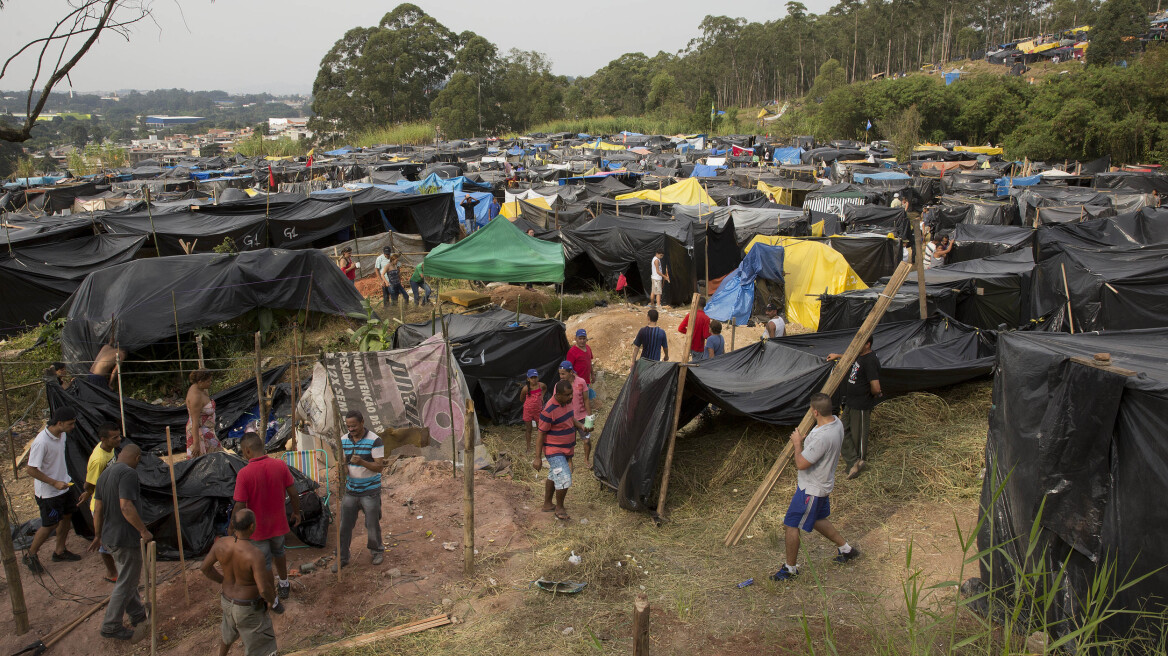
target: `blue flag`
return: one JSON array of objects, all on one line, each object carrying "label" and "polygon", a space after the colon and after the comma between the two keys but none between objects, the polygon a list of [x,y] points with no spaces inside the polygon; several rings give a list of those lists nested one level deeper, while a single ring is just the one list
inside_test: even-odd
[{"label": "blue flag", "polygon": [[866,132],[871,130],[870,129],[872,128],[872,124],[870,120],[871,119],[867,120],[867,124],[865,130]]}]

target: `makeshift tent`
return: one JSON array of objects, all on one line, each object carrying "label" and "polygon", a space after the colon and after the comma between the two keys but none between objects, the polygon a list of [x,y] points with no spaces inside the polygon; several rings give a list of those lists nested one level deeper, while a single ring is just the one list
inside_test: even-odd
[{"label": "makeshift tent", "polygon": [[672,204],[713,206],[717,204],[713,199],[702,187],[700,181],[694,178],[689,178],[660,189],[646,189],[616,196],[616,201],[637,199],[657,203],[668,203]]},{"label": "makeshift tent", "polygon": [[[185,424],[188,419],[186,408],[157,406],[126,397],[120,404],[116,393],[78,376],[66,390],[52,379],[46,383],[49,408],[71,407],[77,415],[77,423],[66,442],[66,463],[72,480],[83,482],[89,457],[98,442],[96,431],[107,420],[121,425],[122,408],[125,414],[126,440],[141,447],[145,453],[138,470],[142,490],[140,509],[143,520],[159,542],[159,557],[177,561],[178,555],[168,466],[157,456],[166,454],[165,427],[171,428],[172,449],[176,453],[185,453]],[[230,512],[236,474],[247,462],[225,453],[216,453],[189,460],[174,464],[186,556],[190,558],[206,552],[216,536],[224,534]],[[300,494],[304,521],[292,531],[303,543],[323,548],[330,518],[315,493],[317,484],[294,472],[297,490]],[[217,408],[217,431],[221,439],[226,439],[232,426],[256,407],[256,385],[253,379],[211,395]],[[262,373],[265,386],[274,384],[287,370],[287,365]],[[288,395],[277,395],[276,403],[287,403]],[[80,514],[89,522],[87,505]]]},{"label": "makeshift tent", "polygon": [[[965,324],[984,329],[996,329],[1003,325],[1010,329],[1026,326],[1036,317],[1032,315],[1030,295],[1035,264],[1029,249],[1001,255],[930,268],[925,271],[925,280],[929,286],[944,286],[961,290],[952,316]],[[916,271],[909,273],[902,290],[916,289]]]},{"label": "makeshift tent", "polygon": [[[69,363],[92,362],[102,345],[114,337],[128,353],[194,329],[230,320],[258,308],[314,311],[340,315],[361,311],[361,296],[332,260],[319,251],[290,251],[266,249],[235,254],[207,254],[141,259],[109,267],[89,274],[58,313],[67,320],[61,338],[63,359]],[[84,364],[72,364],[75,373],[88,371]]]},{"label": "makeshift tent", "polygon": [[[874,287],[869,289],[848,291],[840,294],[825,294],[820,297],[820,328],[824,330],[838,330],[855,329],[862,325],[882,293],[882,288]],[[968,282],[959,286],[952,284],[935,284],[926,286],[926,311],[929,316],[938,313],[947,316],[955,316],[958,298],[967,291]],[[904,285],[891,298],[888,306],[880,321],[886,323],[912,320],[919,317],[919,291],[917,287]]]},{"label": "makeshift tent", "polygon": [[565,254],[559,245],[527,236],[505,218],[497,217],[486,226],[456,244],[442,244],[435,248],[424,258],[425,275],[441,278],[515,282],[564,282]]},{"label": "makeshift tent", "polygon": [[820,305],[818,294],[838,294],[848,290],[868,288],[842,256],[828,245],[814,241],[780,237],[769,237],[757,236],[746,247],[747,254],[755,244],[778,245],[784,247],[784,287],[787,321],[797,323],[810,330],[817,330],[819,325]]},{"label": "makeshift tent", "polygon": [[752,315],[755,304],[755,280],[761,278],[782,284],[783,276],[783,247],[756,243],[738,267],[724,278],[716,290],[708,299],[705,311],[708,316],[723,322],[732,322],[738,325],[745,325]]},{"label": "makeshift tent", "polygon": [[25,247],[56,243],[62,240],[91,235],[96,232],[91,218],[79,216],[35,216],[17,213],[4,213],[2,221],[3,225],[3,244],[0,248],[7,249],[21,246]]},{"label": "makeshift tent", "polygon": [[1145,208],[1137,212],[1125,214],[1114,217],[1087,221],[1071,225],[1053,225],[1043,226],[1036,231],[1036,251],[1038,259],[1043,259],[1053,252],[1060,250],[1063,245],[1085,248],[1097,248],[1168,244],[1168,208],[1158,209]]},{"label": "makeshift tent", "polygon": [[930,227],[934,234],[947,233],[962,224],[989,225],[1019,225],[1018,210],[1012,202],[981,199],[965,196],[941,196],[940,204],[926,210],[923,217],[925,224]]},{"label": "makeshift tent", "polygon": [[862,205],[848,204],[843,207],[843,219],[846,226],[847,232],[861,232],[891,234],[900,239],[911,239],[912,233],[904,207],[895,208],[876,205]]},{"label": "makeshift tent", "polygon": [[697,206],[686,206],[678,205],[673,207],[673,218],[679,220],[685,219],[695,222],[710,222],[713,226],[720,227],[732,219],[737,243],[744,247],[755,235],[772,235],[803,236],[810,233],[810,226],[802,209],[776,207],[770,208],[761,208],[734,206],[730,207],[707,208],[703,207],[700,215]]},{"label": "makeshift tent", "polygon": [[1168,244],[1149,246],[1098,248],[1083,248],[1062,244],[1060,250],[1053,252],[1041,250],[1041,259],[1036,269],[1033,294],[1036,316],[1043,316],[1068,302],[1066,288],[1070,294],[1070,318],[1075,331],[1120,330],[1168,326]]},{"label": "makeshift tent", "polygon": [[[325,353],[322,363],[315,365],[312,380],[298,407],[307,429],[307,434],[301,433],[302,448],[313,448],[323,441],[335,443],[335,437],[343,428],[343,416],[352,409],[363,413],[367,428],[380,436],[389,446],[385,455],[420,456],[430,459],[444,460],[452,457],[452,436],[458,451],[457,460],[462,460],[466,421],[465,405],[470,393],[458,362],[450,359],[442,337],[434,337],[413,347],[376,352]],[[472,413],[471,430],[475,467],[480,468],[490,463],[490,457],[481,443],[477,418]],[[418,441],[393,439],[396,429],[412,429],[424,430],[425,438]]]},{"label": "makeshift tent", "polygon": [[825,238],[834,250],[840,253],[865,284],[872,284],[878,280],[893,273],[902,259],[901,240],[882,234],[844,234]]},{"label": "makeshift tent", "polygon": [[499,308],[475,313],[451,314],[429,321],[399,326],[393,336],[393,349],[411,348],[436,335],[448,335],[454,345],[451,350],[476,405],[476,411],[497,423],[515,424],[522,421],[522,406],[517,402],[519,382],[524,380],[529,369],[536,369],[550,390],[559,379],[558,368],[569,348],[563,324],[555,319],[543,319]]},{"label": "makeshift tent", "polygon": [[49,320],[53,312],[63,304],[89,273],[131,260],[142,246],[146,238],[142,236],[119,236],[103,234],[84,236],[41,245],[23,246],[7,252],[0,252],[0,334],[23,330]]},{"label": "makeshift tent", "polygon": [[953,247],[946,259],[948,265],[1023,250],[1029,251],[1033,247],[1035,233],[1033,229],[1025,227],[990,225],[981,225],[962,223],[957,225],[951,236]]},{"label": "makeshift tent", "polygon": [[[1168,487],[1163,420],[1168,414],[1168,363],[1163,356],[1168,330],[1159,329],[1078,335],[1024,332],[1005,333],[1000,338],[985,454],[985,473],[981,497],[978,540],[982,580],[1009,605],[1015,595],[1036,591],[1049,597],[1035,604],[1047,613],[1044,620],[1053,640],[1091,620],[1085,602],[1101,580],[1107,580],[1109,615],[1100,628],[1102,635],[1130,635],[1135,611],[1162,613],[1168,581],[1168,534],[1168,504],[1163,503]],[[1071,359],[1092,360],[1095,353],[1109,353],[1110,365],[1096,368]],[[1024,575],[1028,579],[1026,591],[1010,587]],[[1161,636],[1162,625],[1136,627]]]},{"label": "makeshift tent", "polygon": [[[567,267],[567,281],[581,283],[598,282],[608,289],[614,289],[621,274],[625,274],[630,294],[647,296],[651,289],[651,262],[657,252],[663,252],[663,266],[668,272],[671,279],[663,284],[662,302],[666,304],[680,306],[689,301],[697,289],[698,272],[693,254],[683,241],[664,230],[644,230],[633,227],[617,226],[616,222],[594,220],[578,228],[560,231],[559,237],[563,244]],[[677,225],[678,236],[686,235],[687,225]]]},{"label": "makeshift tent", "polygon": [[[500,213],[507,218],[515,218],[521,215],[522,211],[520,200],[504,202]],[[535,208],[539,208],[548,211],[553,209],[546,198],[537,195],[527,199],[522,199],[523,202]]]},{"label": "makeshift tent", "polygon": [[[834,366],[826,361],[827,354],[844,352],[855,332],[850,330],[792,336],[758,342],[706,361],[687,372],[679,425],[684,427],[709,403],[730,413],[777,425],[793,425],[806,413],[809,396],[820,389]],[[597,441],[593,469],[598,480],[616,491],[620,507],[632,510],[648,510],[661,455],[668,440],[677,397],[678,363],[641,360],[637,362],[618,396]],[[890,395],[950,385],[990,373],[995,347],[993,336],[939,316],[926,320],[877,325],[872,345],[882,365],[881,383],[885,393]]]}]

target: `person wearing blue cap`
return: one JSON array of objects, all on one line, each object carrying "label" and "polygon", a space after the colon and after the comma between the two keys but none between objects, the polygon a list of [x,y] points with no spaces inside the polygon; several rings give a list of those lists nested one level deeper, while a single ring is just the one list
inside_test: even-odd
[{"label": "person wearing blue cap", "polygon": [[546,385],[539,380],[539,372],[535,369],[529,369],[526,374],[526,378],[519,386],[519,397],[522,404],[522,415],[526,428],[526,452],[530,452],[533,429],[537,427],[540,413],[543,407],[547,389]]},{"label": "person wearing blue cap", "polygon": [[[578,376],[571,362],[564,360],[560,365],[559,371],[560,379],[570,385],[573,393],[570,407],[573,411],[574,419],[587,428],[591,422],[588,417],[591,413],[591,401],[589,397],[589,387],[582,377]],[[590,432],[583,432],[581,439],[584,445],[584,455],[586,466],[591,469],[590,455],[591,451]]]}]

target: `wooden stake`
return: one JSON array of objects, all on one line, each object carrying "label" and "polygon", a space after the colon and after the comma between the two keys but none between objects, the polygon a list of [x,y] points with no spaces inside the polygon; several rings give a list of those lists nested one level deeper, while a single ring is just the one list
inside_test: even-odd
[{"label": "wooden stake", "polygon": [[322,656],[328,653],[333,653],[337,650],[349,649],[368,645],[383,639],[401,636],[433,628],[444,626],[453,623],[448,616],[443,614],[391,628],[380,630],[312,648],[291,653],[287,656]]},{"label": "wooden stake", "polygon": [[699,294],[695,293],[692,298],[687,322],[689,333],[685,335],[682,351],[682,357],[678,375],[678,384],[673,415],[672,426],[668,443],[657,509],[657,515],[662,518],[665,516],[668,489],[681,409],[681,403],[691,350],[691,346],[693,333],[696,329],[696,316]]},{"label": "wooden stake", "polygon": [[452,456],[452,476],[456,478],[457,474],[457,449],[453,410],[454,406],[453,399],[454,393],[453,389],[452,360],[452,350],[448,328],[448,324],[445,317],[443,317],[443,324],[445,353],[449,410],[449,419],[451,424],[450,433]]},{"label": "wooden stake", "polygon": [[158,634],[157,629],[157,611],[158,607],[157,600],[157,571],[156,550],[157,542],[151,541],[147,546],[147,550],[149,565],[150,579],[149,596],[151,610],[149,619],[150,623],[151,641],[151,656],[155,656],[157,653]]},{"label": "wooden stake", "polygon": [[298,394],[300,390],[299,367],[300,344],[299,346],[299,328],[298,323],[293,323],[293,354],[292,365],[293,379],[291,387],[291,413],[290,417],[291,431],[290,451],[294,451],[298,450],[297,422],[297,412]]},{"label": "wooden stake", "polygon": [[[343,427],[337,439],[336,451],[337,449],[338,487],[336,521],[336,549],[337,583],[341,582],[342,573],[341,556],[341,524],[342,506],[346,488],[347,470],[342,443],[344,435]],[[338,411],[338,420],[343,421]],[[334,407],[339,408],[335,404],[334,396]]]},{"label": "wooden stake", "polygon": [[115,369],[117,378],[119,410],[120,414],[122,433],[123,437],[129,437],[126,427],[123,390],[120,362],[120,345],[115,351]]},{"label": "wooden stake", "polygon": [[633,625],[633,656],[648,656],[650,646],[649,633],[650,605],[646,593],[638,593],[634,604]]},{"label": "wooden stake", "polygon": [[202,342],[202,335],[196,335],[196,345],[197,349],[198,365],[200,369],[204,369],[205,367]]},{"label": "wooden stake", "polygon": [[[2,397],[5,426],[7,426],[7,433],[10,457],[12,462],[14,480],[19,478],[18,471],[18,467],[14,444],[15,440],[15,434],[12,425],[7,387],[3,363],[0,363],[0,397]],[[0,535],[8,535],[1,532]]]},{"label": "wooden stake", "polygon": [[178,547],[186,602],[190,602],[184,549],[176,481],[174,471],[170,426],[165,427],[167,450],[167,458],[171,487]]},{"label": "wooden stake", "polygon": [[732,316],[731,321],[731,340],[730,351],[734,351],[735,347],[736,327],[736,323]]},{"label": "wooden stake", "polygon": [[156,257],[161,257],[161,250],[159,244],[158,239],[153,220],[152,213],[152,209],[150,199],[150,191],[148,186],[145,190],[149,222],[151,227],[151,231],[156,249]]},{"label": "wooden stake", "polygon": [[56,644],[70,632],[102,608],[104,608],[110,599],[107,598],[89,608],[89,609],[63,627],[54,631],[43,640],[46,649],[50,648]]},{"label": "wooden stake", "polygon": [[[831,396],[836,390],[886,310],[896,292],[903,283],[911,269],[909,263],[901,262],[862,325],[857,331],[849,346],[832,371],[821,391]],[[761,508],[763,503],[777,482],[783,470],[793,456],[793,446],[789,441],[743,511],[732,526],[724,540],[726,546],[736,545],[744,534],[749,525]],[[798,427],[800,433],[807,434],[814,423],[814,418],[809,409]]]},{"label": "wooden stake", "polygon": [[254,335],[255,363],[255,373],[257,389],[257,411],[258,417],[257,432],[263,440],[266,432],[267,416],[265,409],[265,400],[262,380],[261,363],[261,334],[258,330]]},{"label": "wooden stake", "polygon": [[176,294],[172,289],[172,309],[175,323],[176,341],[176,347],[178,355],[178,362],[180,377],[179,389],[181,389],[185,375],[184,375],[179,324],[177,311]]},{"label": "wooden stake", "polygon": [[1071,302],[1065,268],[1065,264],[1060,263],[1064,293],[1067,299],[1066,304],[1069,326],[1071,335],[1075,333]]},{"label": "wooden stake", "polygon": [[15,635],[23,635],[29,631],[29,621],[20,570],[10,536],[12,535],[9,521],[10,509],[7,502],[7,491],[0,481],[0,558],[2,558],[15,627]]},{"label": "wooden stake", "polygon": [[464,460],[464,498],[463,503],[464,525],[464,575],[468,577],[474,575],[474,552],[475,548],[474,523],[474,405],[472,400],[468,398],[465,402],[464,441],[464,448],[463,452]]},{"label": "wooden stake", "polygon": [[914,266],[918,282],[919,307],[920,317],[923,321],[928,316],[926,286],[924,271],[923,232],[923,218],[912,223],[915,247],[914,252]]}]

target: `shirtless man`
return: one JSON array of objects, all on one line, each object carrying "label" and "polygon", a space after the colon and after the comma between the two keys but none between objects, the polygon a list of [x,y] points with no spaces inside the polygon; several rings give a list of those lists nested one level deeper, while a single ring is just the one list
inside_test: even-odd
[{"label": "shirtless man", "polygon": [[108,389],[113,389],[118,367],[119,360],[124,361],[128,354],[125,350],[119,347],[112,336],[108,343],[102,346],[93,363],[88,377],[90,382],[99,386],[104,384]]},{"label": "shirtless man", "polygon": [[[249,509],[241,509],[234,514],[230,536],[217,539],[200,567],[206,577],[222,585],[221,604],[223,615],[219,656],[226,656],[231,646],[237,638],[242,640],[246,656],[274,656],[277,652],[276,638],[268,610],[282,615],[284,608],[279,602],[272,577],[266,568],[263,553],[249,541],[256,527],[255,514]],[[222,569],[222,573],[214,567],[216,562]]]}]

